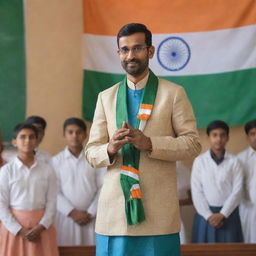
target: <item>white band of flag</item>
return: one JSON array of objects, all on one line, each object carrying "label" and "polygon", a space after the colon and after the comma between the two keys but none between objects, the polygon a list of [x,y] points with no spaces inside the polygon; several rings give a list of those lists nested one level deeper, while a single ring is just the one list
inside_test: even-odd
[{"label": "white band of flag", "polygon": [[[156,48],[156,53],[154,57],[151,61],[150,65],[155,74],[162,76],[170,76],[193,75],[219,73],[248,69],[252,68],[256,66],[256,49],[255,45],[256,31],[256,24],[243,27],[205,32],[170,34],[153,34],[153,44]],[[123,74],[124,72],[120,64],[119,57],[117,53],[117,48],[116,37],[112,36],[103,36],[88,34],[84,34],[84,69],[108,73]],[[190,57],[185,67],[176,71],[171,71],[166,69],[161,65],[157,56],[158,46],[170,37],[178,37],[185,41],[190,50]],[[181,51],[183,50],[181,46]]]}]

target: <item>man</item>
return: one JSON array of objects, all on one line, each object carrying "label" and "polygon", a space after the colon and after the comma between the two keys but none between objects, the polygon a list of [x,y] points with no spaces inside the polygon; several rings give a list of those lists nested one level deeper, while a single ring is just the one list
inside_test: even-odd
[{"label": "man", "polygon": [[93,122],[88,143],[85,149],[85,154],[88,161],[93,167],[108,167],[99,200],[96,224],[96,240],[97,256],[152,255],[180,255],[179,229],[180,225],[175,166],[175,161],[197,156],[201,148],[196,128],[196,124],[191,106],[182,87],[156,77],[148,68],[149,61],[154,55],[151,32],[142,24],[131,23],[122,27],[117,36],[118,51],[122,66],[127,74],[124,80],[99,94]]}]

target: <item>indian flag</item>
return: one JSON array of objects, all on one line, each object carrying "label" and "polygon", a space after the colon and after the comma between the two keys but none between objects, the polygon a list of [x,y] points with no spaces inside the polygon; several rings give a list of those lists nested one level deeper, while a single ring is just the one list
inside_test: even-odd
[{"label": "indian flag", "polygon": [[6,1],[0,1],[0,127],[4,136],[4,141],[10,141],[12,137],[12,133],[13,127],[24,119],[26,110],[26,79],[25,56],[24,18],[23,11],[23,1],[11,0]]},{"label": "indian flag", "polygon": [[114,84],[122,79],[124,75],[117,52],[116,34],[124,24],[136,22],[145,24],[153,34],[153,44],[156,49],[154,58],[150,63],[150,67],[155,74],[166,79],[174,82],[184,87],[193,106],[199,128],[204,127],[212,120],[219,119],[226,121],[230,125],[240,125],[255,117],[256,101],[256,0],[197,0],[193,1],[183,0],[163,0],[159,1],[147,0],[136,1],[126,0],[120,1],[110,0],[106,1],[100,0],[84,0],[84,32],[83,36],[84,54],[83,59],[84,77],[83,114],[86,120],[92,120],[98,93]]}]

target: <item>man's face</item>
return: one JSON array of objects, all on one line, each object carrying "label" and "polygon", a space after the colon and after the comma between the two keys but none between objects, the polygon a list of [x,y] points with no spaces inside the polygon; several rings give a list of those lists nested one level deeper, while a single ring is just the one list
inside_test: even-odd
[{"label": "man's face", "polygon": [[209,141],[211,149],[218,151],[220,151],[224,150],[227,143],[229,139],[229,137],[224,129],[218,128],[213,130],[209,132]]},{"label": "man's face", "polygon": [[119,39],[119,55],[121,62],[121,64],[125,71],[129,74],[135,77],[136,77],[142,74],[148,67],[149,63],[149,59],[153,57],[154,53],[154,48],[153,46],[149,47],[146,45],[145,38],[145,34],[143,33],[135,33],[133,34],[128,36],[124,36],[120,38]]},{"label": "man's face", "polygon": [[256,150],[256,128],[253,128],[249,130],[247,137],[250,144],[253,149]]},{"label": "man's face", "polygon": [[24,153],[32,153],[36,147],[38,142],[35,132],[31,129],[22,129],[18,134],[16,138],[12,141],[14,146],[17,147],[19,152]]},{"label": "man's face", "polygon": [[86,131],[85,131],[80,127],[78,125],[72,124],[73,125],[69,125],[65,128],[64,135],[66,141],[68,146],[71,147],[79,147],[83,146],[83,144],[86,138]]}]

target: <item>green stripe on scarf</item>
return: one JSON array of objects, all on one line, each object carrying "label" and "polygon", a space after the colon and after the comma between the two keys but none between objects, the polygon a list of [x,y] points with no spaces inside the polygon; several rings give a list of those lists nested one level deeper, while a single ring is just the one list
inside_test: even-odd
[{"label": "green stripe on scarf", "polygon": [[[131,198],[131,193],[130,191],[133,185],[140,184],[138,180],[130,176],[121,173],[120,177],[120,181],[122,189],[124,194],[125,200],[125,208],[127,223],[130,225],[135,225],[145,220],[144,210],[141,198]],[[116,112],[116,117],[117,127],[120,129],[122,126],[123,121],[128,121],[127,100],[126,90],[127,82],[126,76],[120,84],[117,95]],[[140,150],[136,149],[132,144],[125,144],[122,148],[123,166],[134,167],[137,171],[139,167],[140,155]],[[149,76],[142,98],[142,104],[147,104],[154,105],[155,100],[158,86],[158,79],[151,70]],[[140,121],[138,118],[135,129],[138,129]]]}]

